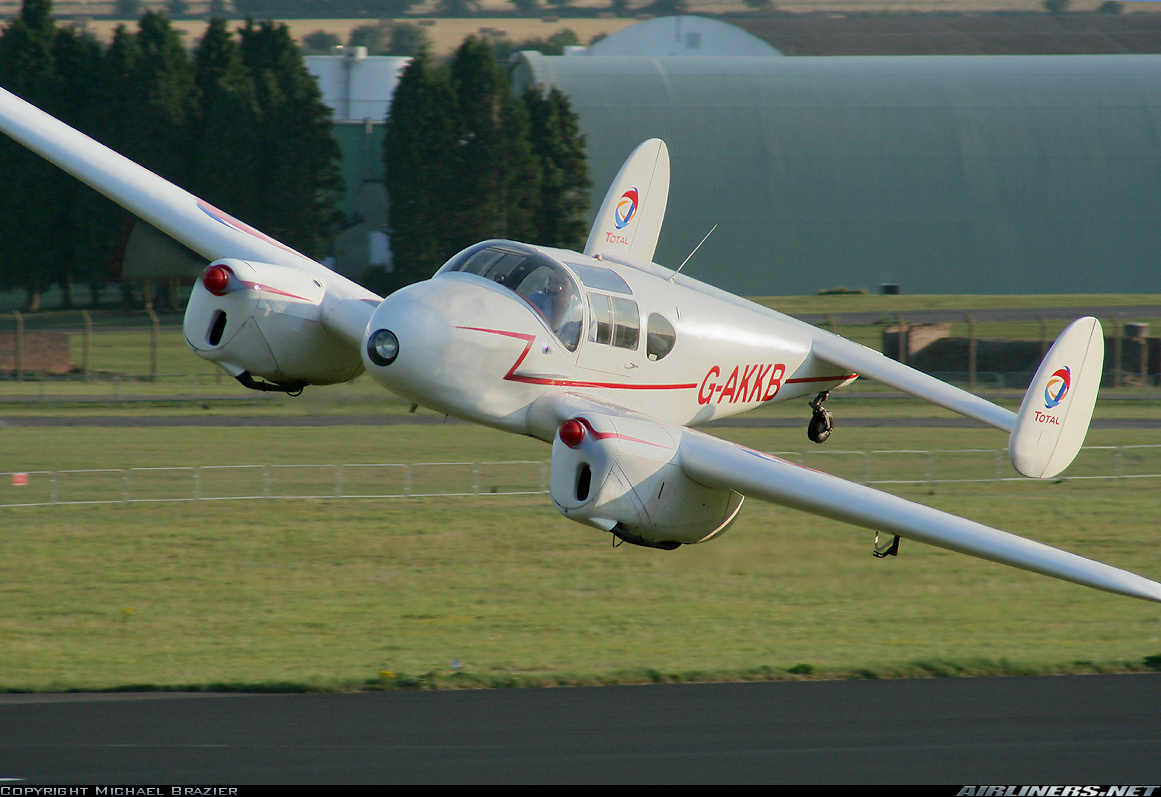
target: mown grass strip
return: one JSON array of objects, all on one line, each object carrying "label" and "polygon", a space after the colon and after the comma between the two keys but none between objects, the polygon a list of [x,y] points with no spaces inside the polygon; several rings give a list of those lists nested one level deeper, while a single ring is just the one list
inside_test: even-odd
[{"label": "mown grass strip", "polygon": [[[611,544],[608,536],[562,519],[542,495],[342,501],[299,499],[0,510],[0,690],[155,689],[330,690],[544,685],[767,678],[899,677],[1140,670],[1156,668],[1161,652],[1161,617],[1154,606],[904,541],[899,558],[873,560],[870,533],[774,506],[748,501],[737,524],[720,540],[667,553]],[[462,426],[317,429],[4,429],[0,459],[22,458],[59,468],[173,463],[316,462],[341,454],[350,461],[510,458],[545,455],[548,447],[520,438]],[[1155,528],[1155,481],[1097,481],[896,487],[903,496],[1152,576],[1161,575]],[[974,429],[906,430],[915,447],[995,447],[996,433]],[[768,451],[792,448],[798,431],[729,429],[722,434]],[[899,443],[898,428],[839,429],[844,447],[872,449]],[[1161,441],[1157,431],[1094,432],[1096,442]]]}]

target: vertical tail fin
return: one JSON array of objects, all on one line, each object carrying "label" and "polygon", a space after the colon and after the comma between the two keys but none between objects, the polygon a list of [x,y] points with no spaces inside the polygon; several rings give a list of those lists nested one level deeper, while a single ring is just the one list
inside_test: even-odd
[{"label": "vertical tail fin", "polygon": [[1103,330],[1097,318],[1085,317],[1075,321],[1064,330],[1045,356],[1023,400],[1010,436],[1009,451],[1013,466],[1022,474],[1037,478],[1050,478],[1060,473],[1070,464],[1083,444],[1095,404],[1103,370],[1104,350]]},{"label": "vertical tail fin", "polygon": [[637,147],[625,162],[609,189],[597,215],[586,244],[584,252],[591,255],[604,253],[652,261],[667,205],[670,176],[669,156],[665,143],[659,139],[649,139]]}]

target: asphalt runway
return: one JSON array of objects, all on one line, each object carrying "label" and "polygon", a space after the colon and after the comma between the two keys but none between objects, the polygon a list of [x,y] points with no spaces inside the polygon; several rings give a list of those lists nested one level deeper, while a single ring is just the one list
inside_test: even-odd
[{"label": "asphalt runway", "polygon": [[304,695],[144,694],[0,695],[0,788],[57,785],[209,785],[359,783],[665,783],[1117,784],[1150,785],[1161,781],[1161,674],[675,685]]}]

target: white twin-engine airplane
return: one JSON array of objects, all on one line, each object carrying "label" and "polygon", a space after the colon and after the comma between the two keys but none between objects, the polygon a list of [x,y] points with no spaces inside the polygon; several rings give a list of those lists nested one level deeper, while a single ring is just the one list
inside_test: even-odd
[{"label": "white twin-engine airplane", "polygon": [[687,427],[777,401],[813,396],[809,436],[820,443],[830,434],[831,420],[822,400],[860,375],[1009,432],[1010,459],[1021,474],[1048,479],[1065,469],[1083,444],[1103,367],[1103,332],[1095,318],[1081,318],[1066,329],[1048,353],[1016,414],[863,347],[652,263],[669,193],[669,156],[662,140],[647,140],[630,155],[604,199],[583,253],[499,240],[484,241],[455,255],[431,278],[381,298],[175,186],[7,92],[0,92],[0,129],[213,262],[193,290],[183,324],[186,339],[197,354],[219,365],[248,387],[294,393],[306,386],[344,382],[366,371],[388,390],[438,412],[552,443],[550,497],[561,514],[634,544],[664,549],[711,539],[730,527],[747,495],[888,534],[891,541],[877,552],[893,554],[904,537],[1115,593],[1161,602],[1161,585],[1138,575],[800,466]]}]

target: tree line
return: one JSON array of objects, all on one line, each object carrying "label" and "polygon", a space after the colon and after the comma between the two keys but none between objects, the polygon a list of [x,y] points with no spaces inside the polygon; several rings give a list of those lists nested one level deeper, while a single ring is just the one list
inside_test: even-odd
[{"label": "tree line", "polygon": [[[121,26],[107,47],[81,31],[54,25],[50,0],[25,0],[20,16],[0,32],[0,84],[149,169],[309,256],[322,258],[343,221],[334,205],[341,189],[338,147],[331,133],[331,115],[286,26],[248,21],[236,32],[220,19],[212,20],[191,54],[164,14],[146,13],[133,31]],[[367,272],[363,281],[382,294],[425,277],[459,249],[486,238],[506,237],[574,249],[584,244],[589,183],[583,137],[567,99],[558,91],[531,90],[516,97],[488,42],[470,37],[447,64],[437,64],[422,50],[401,76],[387,124],[385,158],[394,270]],[[0,290],[25,289],[28,309],[38,309],[41,290],[60,284],[66,306],[73,305],[75,285],[88,285],[93,305],[102,287],[115,280],[134,217],[5,136],[0,136]]]},{"label": "tree line", "polygon": [[[306,254],[321,257],[337,222],[334,200],[340,188],[338,147],[330,133],[330,113],[286,26],[248,21],[235,35],[222,19],[214,19],[191,54],[163,14],[145,13],[134,32],[122,25],[107,47],[71,27],[57,27],[51,15],[51,0],[25,0],[20,15],[0,32],[0,85],[153,171]],[[95,300],[98,289],[116,277],[115,269],[134,219],[125,211],[7,138],[0,135],[0,290],[26,289],[31,310],[38,307],[40,290],[59,283],[69,305],[75,284],[88,284]]]}]

